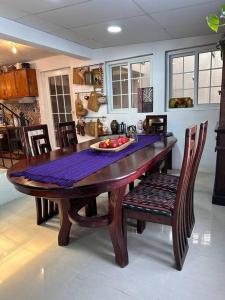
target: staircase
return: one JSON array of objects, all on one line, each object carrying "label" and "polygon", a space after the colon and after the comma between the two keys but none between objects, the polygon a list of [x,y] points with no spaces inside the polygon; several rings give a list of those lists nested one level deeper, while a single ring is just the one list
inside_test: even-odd
[{"label": "staircase", "polygon": [[0,102],[0,168],[10,168],[14,164],[24,157],[21,135],[21,127],[29,125],[29,121],[25,118],[23,113],[18,114],[14,112],[5,105]]}]

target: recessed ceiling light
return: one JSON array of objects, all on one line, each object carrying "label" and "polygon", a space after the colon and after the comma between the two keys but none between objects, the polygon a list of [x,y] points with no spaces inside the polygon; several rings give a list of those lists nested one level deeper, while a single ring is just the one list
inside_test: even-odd
[{"label": "recessed ceiling light", "polygon": [[111,33],[117,33],[121,32],[122,28],[121,30],[121,27],[117,26],[110,26],[106,29]]}]

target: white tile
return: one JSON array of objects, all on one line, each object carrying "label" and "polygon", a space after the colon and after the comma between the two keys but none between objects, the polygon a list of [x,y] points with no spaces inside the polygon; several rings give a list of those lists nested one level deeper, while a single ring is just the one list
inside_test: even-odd
[{"label": "white tile", "polygon": [[174,27],[179,26],[189,26],[192,24],[196,24],[200,23],[205,24],[206,28],[208,26],[206,22],[206,16],[218,10],[220,3],[220,1],[212,1],[214,2],[207,3],[200,5],[196,6],[192,6],[184,8],[180,8],[172,10],[167,10],[157,13],[150,14],[155,20],[157,22],[166,28]]},{"label": "white tile", "polygon": [[[113,44],[122,45],[129,44],[132,39],[132,43],[137,43],[146,42],[149,40],[155,41],[154,40],[166,39],[170,38],[170,37],[163,28],[154,23],[151,19],[146,16],[140,16],[138,17],[134,17],[116,21],[112,22],[105,22],[98,24],[88,26],[84,26],[77,28],[72,29],[75,33],[80,35],[85,38],[90,40],[90,46],[91,44],[91,38],[98,42],[102,43],[102,47],[107,47],[115,45]],[[107,31],[107,27],[112,24],[116,24],[122,27],[122,31],[118,34],[111,34]]]},{"label": "white tile", "polygon": [[206,4],[211,2],[212,3],[216,1],[212,0],[187,0],[172,0],[168,1],[162,0],[150,0],[152,1],[146,0],[135,0],[135,2],[141,6],[144,10],[150,14],[153,13],[157,12],[161,12],[175,9],[180,8],[198,5]]},{"label": "white tile", "polygon": [[72,5],[79,3],[89,1],[87,0],[43,0],[39,1],[35,0],[0,0],[0,4],[3,3],[9,5],[7,6],[13,9],[16,5],[16,7],[33,14],[36,13],[50,10]]},{"label": "white tile", "polygon": [[[41,226],[35,226],[35,206],[33,197],[26,197],[1,206],[0,211],[0,269],[6,272],[0,272],[0,299],[7,300],[18,299],[16,300],[61,299],[72,300],[76,299],[83,300],[127,299],[136,300],[181,300],[203,300],[221,300],[225,299],[224,277],[225,273],[225,258],[224,254],[225,242],[225,207],[212,205],[213,175],[201,174],[197,177],[195,191],[195,204],[196,222],[192,236],[189,240],[189,249],[182,272],[175,270],[171,236],[171,227],[148,222],[146,229],[142,235],[136,234],[134,227],[128,227],[128,239],[129,265],[125,268],[119,268],[114,262],[114,253],[107,228],[95,229],[81,228],[76,225],[72,225],[71,242],[67,247],[57,247],[57,236],[59,224],[58,217]],[[99,211],[104,214],[107,210],[107,193],[98,197]]]},{"label": "white tile", "polygon": [[105,21],[124,18],[144,14],[131,0],[122,0],[124,1],[116,0],[113,1],[109,0],[92,0],[91,2],[87,2],[83,3],[77,5],[56,10],[44,13],[39,14],[40,17],[45,19],[58,25],[61,25],[68,28],[72,27],[85,26],[98,23]]}]

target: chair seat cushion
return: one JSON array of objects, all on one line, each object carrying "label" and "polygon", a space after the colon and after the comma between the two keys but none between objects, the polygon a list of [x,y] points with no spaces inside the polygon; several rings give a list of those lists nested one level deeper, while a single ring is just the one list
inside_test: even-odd
[{"label": "chair seat cushion", "polygon": [[176,192],[177,190],[177,189],[179,178],[178,176],[168,174],[160,173],[151,173],[144,179],[142,183],[152,187],[170,191],[172,192]]},{"label": "chair seat cushion", "polygon": [[163,190],[146,185],[141,182],[141,183],[125,196],[123,204],[124,207],[130,209],[149,212],[154,214],[158,214],[170,216],[173,214],[174,209],[174,205],[176,198],[176,194],[170,191]]}]

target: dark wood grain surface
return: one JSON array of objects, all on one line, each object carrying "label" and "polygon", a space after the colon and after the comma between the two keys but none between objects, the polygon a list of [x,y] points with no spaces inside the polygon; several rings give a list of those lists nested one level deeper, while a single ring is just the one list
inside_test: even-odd
[{"label": "dark wood grain surface", "polygon": [[15,185],[16,189],[23,193],[31,195],[53,198],[61,197],[63,192],[63,197],[81,197],[83,193],[86,197],[89,194],[96,194],[96,190],[103,192],[109,191],[113,188],[121,186],[130,182],[137,178],[161,159],[170,151],[176,142],[176,138],[172,137],[167,138],[165,144],[163,141],[157,142],[138,151],[102,169],[78,182],[71,188],[62,187],[52,184],[46,184],[34,181],[30,181],[22,177],[10,177],[11,173],[25,170],[30,167],[34,166],[63,157],[77,151],[78,152],[88,148],[92,144],[98,141],[98,139],[94,139],[63,150],[59,149],[37,157],[22,160],[7,171],[8,179]]}]

